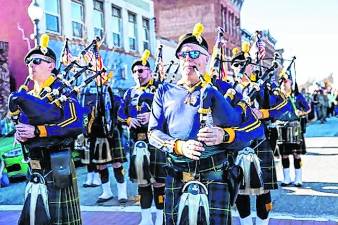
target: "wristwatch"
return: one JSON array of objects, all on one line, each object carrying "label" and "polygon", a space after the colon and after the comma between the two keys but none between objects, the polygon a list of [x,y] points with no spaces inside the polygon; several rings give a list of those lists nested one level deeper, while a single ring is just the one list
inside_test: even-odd
[{"label": "wristwatch", "polygon": [[40,131],[36,125],[35,128],[34,133],[35,137],[39,137],[40,133]]},{"label": "wristwatch", "polygon": [[223,139],[223,143],[230,141],[229,140],[229,136],[228,131],[227,133],[224,129],[223,131],[224,131]]}]

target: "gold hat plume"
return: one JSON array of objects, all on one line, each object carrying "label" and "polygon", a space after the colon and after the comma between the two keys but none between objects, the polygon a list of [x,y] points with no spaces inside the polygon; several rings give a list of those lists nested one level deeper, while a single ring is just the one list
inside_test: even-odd
[{"label": "gold hat plume", "polygon": [[46,54],[48,50],[47,48],[49,43],[49,36],[46,34],[42,34],[40,38],[40,48],[43,54]]},{"label": "gold hat plume", "polygon": [[252,72],[249,77],[250,81],[255,82],[257,81],[257,74],[253,72]]},{"label": "gold hat plume", "polygon": [[281,78],[288,78],[288,76],[287,76],[285,68],[284,68],[280,71],[279,76]]},{"label": "gold hat plume", "polygon": [[207,72],[203,75],[204,83],[209,84],[207,83],[211,83],[211,77],[210,73],[207,73]]},{"label": "gold hat plume", "polygon": [[198,23],[196,24],[195,24],[192,34],[192,35],[196,37],[197,40],[201,45],[202,41],[202,37],[201,37],[204,30],[204,27],[202,23]]},{"label": "gold hat plume", "polygon": [[236,47],[232,49],[232,54],[233,56],[237,55],[240,51],[240,49]]},{"label": "gold hat plume", "polygon": [[105,72],[100,75],[102,76],[98,76],[96,79],[97,84],[105,84],[113,77],[113,73],[111,70],[108,74]]},{"label": "gold hat plume", "polygon": [[150,56],[150,51],[149,50],[145,50],[141,58],[142,64],[144,67],[146,65],[147,61]]},{"label": "gold hat plume", "polygon": [[242,43],[242,52],[244,52],[244,55],[247,56],[248,56],[250,49],[250,43],[245,41]]}]

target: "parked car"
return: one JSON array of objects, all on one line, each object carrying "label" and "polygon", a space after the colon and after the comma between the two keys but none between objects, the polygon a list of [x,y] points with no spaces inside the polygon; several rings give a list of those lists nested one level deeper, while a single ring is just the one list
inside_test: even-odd
[{"label": "parked car", "polygon": [[17,177],[26,176],[28,171],[28,163],[23,160],[23,156],[22,152],[21,147],[18,143],[13,146],[14,141],[14,137],[1,137],[0,140],[0,156],[2,159],[5,165],[5,169],[7,170],[8,177]]}]

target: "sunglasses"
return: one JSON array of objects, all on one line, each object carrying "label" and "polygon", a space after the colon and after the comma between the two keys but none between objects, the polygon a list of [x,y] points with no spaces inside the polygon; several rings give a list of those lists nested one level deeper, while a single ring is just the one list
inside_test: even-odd
[{"label": "sunglasses", "polygon": [[189,54],[189,56],[191,59],[195,59],[199,58],[201,54],[207,56],[207,55],[197,50],[193,50],[191,51],[179,52],[178,55],[179,58],[186,58]]},{"label": "sunglasses", "polygon": [[236,68],[240,66],[244,66],[243,65],[242,63],[233,63],[232,66]]},{"label": "sunglasses", "polygon": [[28,66],[31,62],[36,65],[40,65],[42,62],[51,63],[50,61],[44,59],[38,58],[30,58],[32,59],[28,59],[27,58],[26,63]]},{"label": "sunglasses", "polygon": [[138,70],[133,70],[133,73],[138,73],[136,72],[141,73],[142,73],[146,70],[149,70],[147,69],[136,69]]}]

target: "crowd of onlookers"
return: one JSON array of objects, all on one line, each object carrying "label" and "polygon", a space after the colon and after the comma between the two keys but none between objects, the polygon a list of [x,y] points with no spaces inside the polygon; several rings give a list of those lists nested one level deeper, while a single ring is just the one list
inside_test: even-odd
[{"label": "crowd of onlookers", "polygon": [[320,89],[316,90],[311,94],[306,92],[305,89],[302,89],[302,93],[306,98],[306,99],[311,106],[311,111],[308,116],[308,120],[310,121],[314,121],[319,120],[321,124],[326,122],[328,117],[334,116],[338,116],[338,91],[324,89]]}]

